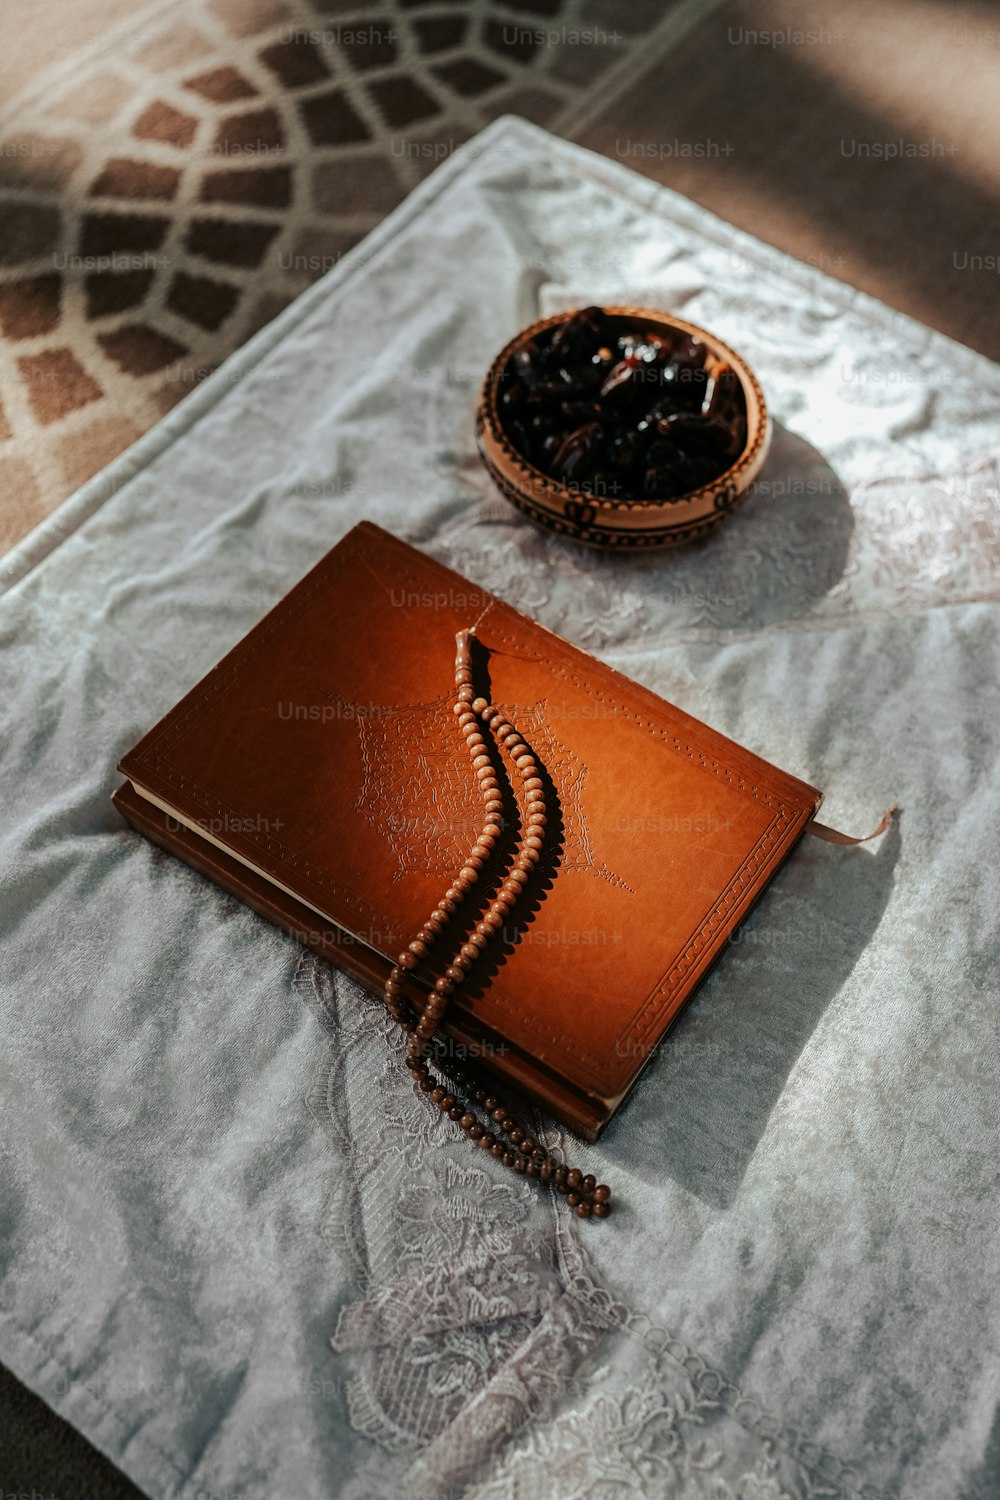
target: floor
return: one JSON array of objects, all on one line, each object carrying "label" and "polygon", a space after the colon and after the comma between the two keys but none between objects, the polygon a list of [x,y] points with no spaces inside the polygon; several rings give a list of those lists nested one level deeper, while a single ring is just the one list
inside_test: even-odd
[{"label": "floor", "polygon": [[[995,358],[1000,358],[1000,113],[1000,12],[979,0],[700,0],[266,0],[36,1],[0,54],[0,552],[15,543],[377,223],[440,158],[501,112],[518,112],[677,189],[762,238]],[[0,1490],[111,1500],[138,1494],[126,1480],[8,1374],[0,1369]]]}]

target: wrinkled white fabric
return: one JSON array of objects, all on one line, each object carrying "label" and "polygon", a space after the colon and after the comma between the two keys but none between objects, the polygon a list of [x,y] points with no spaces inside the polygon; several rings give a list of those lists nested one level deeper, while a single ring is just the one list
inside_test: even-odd
[{"label": "wrinkled white fabric", "polygon": [[[466,146],[337,268],[14,553],[0,571],[3,987],[0,1358],[156,1498],[466,1495],[472,1500],[662,1495],[733,1500],[871,1495],[986,1500],[1000,1485],[997,958],[997,623],[999,371],[986,360],[766,248],[647,181],[513,120]],[[457,1142],[411,1093],[380,1005],[120,823],[109,802],[116,759],[360,517],[376,520],[826,793],[824,821],[863,834],[892,800],[903,814],[878,844],[852,850],[806,841],[775,882],[597,1147],[572,1153],[616,1189],[617,1216],[588,1226]],[[643,302],[680,311],[739,347],[759,373],[777,423],[773,455],[749,502],[706,543],[657,557],[600,557],[538,532],[500,500],[477,459],[472,420],[478,382],[494,350],[532,316],[585,301]]]}]

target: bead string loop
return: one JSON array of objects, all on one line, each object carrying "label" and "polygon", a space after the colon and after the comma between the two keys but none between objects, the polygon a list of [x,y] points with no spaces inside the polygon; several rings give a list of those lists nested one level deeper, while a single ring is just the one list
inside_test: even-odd
[{"label": "bead string loop", "polygon": [[[406,1062],[417,1088],[453,1120],[472,1142],[518,1174],[552,1184],[581,1218],[606,1218],[611,1212],[611,1189],[580,1170],[563,1165],[543,1149],[490,1092],[460,1070],[448,1069],[448,1077],[462,1097],[433,1075],[426,1057],[455,990],[465,979],[491,937],[503,925],[542,854],[547,820],[543,780],[537,760],[519,733],[498,708],[474,691],[472,646],[474,629],[459,630],[456,641],[454,714],[470,755],[472,770],[483,801],[484,825],[459,873],[392,969],[383,990],[389,1012],[407,1034]],[[456,911],[480,880],[503,831],[503,804],[498,780],[481,728],[488,728],[498,746],[505,750],[519,773],[526,809],[514,863],[486,909],[429,993],[414,998],[418,1017],[411,1018],[405,993],[418,965],[427,958]]]}]

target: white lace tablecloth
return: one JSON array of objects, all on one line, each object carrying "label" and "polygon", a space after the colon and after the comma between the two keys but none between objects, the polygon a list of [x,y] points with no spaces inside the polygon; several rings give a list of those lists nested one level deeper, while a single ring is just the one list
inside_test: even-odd
[{"label": "white lace tablecloth", "polygon": [[[0,1226],[0,1358],[158,1500],[375,1500],[403,1495],[519,1500],[664,1496],[718,1500],[859,1496],[986,1500],[1000,1484],[997,953],[997,569],[1000,376],[990,363],[783,257],[618,166],[507,120],[455,155],[354,253],[8,559],[2,574],[3,1012]],[[381,1006],[119,822],[110,805],[115,760],[360,516],[375,519],[827,793],[825,820],[861,833],[896,799],[903,815],[879,843],[852,851],[807,841],[779,877],[601,1142],[582,1157],[616,1192],[618,1216],[589,1225],[469,1150],[412,1094]],[[773,455],[752,499],[712,540],[679,553],[630,559],[594,556],[535,530],[497,498],[475,455],[475,387],[492,352],[539,311],[604,299],[672,307],[731,341],[757,368],[778,421]]]}]

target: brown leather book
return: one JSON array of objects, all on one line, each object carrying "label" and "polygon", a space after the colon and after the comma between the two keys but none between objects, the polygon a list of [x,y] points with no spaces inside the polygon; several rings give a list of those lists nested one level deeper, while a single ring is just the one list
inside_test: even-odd
[{"label": "brown leather book", "polygon": [[[549,814],[545,850],[515,906],[449,1007],[444,1045],[514,1087],[588,1139],[596,1139],[664,1035],[815,815],[822,796],[377,527],[358,525],[121,760],[116,806],[135,827],[373,990],[380,991],[393,962],[452,883],[482,825],[482,805],[452,707],[456,632],[475,625],[482,691],[517,727],[540,763]],[[488,891],[510,865],[525,805],[504,751],[505,830],[470,907],[456,915],[457,928],[474,923]],[[426,989],[450,962],[446,946],[415,982]]]}]

